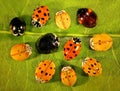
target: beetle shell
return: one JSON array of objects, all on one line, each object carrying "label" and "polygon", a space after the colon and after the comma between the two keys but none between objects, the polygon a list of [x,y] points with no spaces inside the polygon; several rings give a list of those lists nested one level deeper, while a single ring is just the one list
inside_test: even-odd
[{"label": "beetle shell", "polygon": [[75,84],[77,80],[76,72],[73,70],[74,69],[69,66],[66,66],[62,68],[61,73],[61,80],[63,84],[67,86],[71,86],[75,85]]},{"label": "beetle shell", "polygon": [[29,44],[18,44],[14,45],[11,49],[11,50],[10,54],[13,59],[19,61],[25,60],[25,59],[29,58],[29,57],[32,53],[32,49]]},{"label": "beetle shell", "polygon": [[57,12],[55,17],[56,25],[60,28],[65,30],[69,28],[71,24],[71,20],[69,14],[64,10],[59,11]]},{"label": "beetle shell", "polygon": [[78,57],[76,56],[80,53],[81,49],[81,42],[79,38],[73,38],[71,39],[65,43],[64,48],[64,55],[65,59],[70,60],[76,57]]},{"label": "beetle shell", "polygon": [[38,82],[43,83],[50,81],[55,73],[55,64],[50,60],[47,60],[40,62],[37,68],[36,69],[35,73],[35,77]]},{"label": "beetle shell", "polygon": [[60,43],[58,38],[55,34],[49,33],[48,33],[44,35],[38,39],[36,43],[36,47],[39,53],[46,53],[44,54],[53,52],[58,49],[59,45],[59,43]]},{"label": "beetle shell", "polygon": [[32,24],[36,27],[41,27],[47,23],[47,22],[50,18],[50,14],[49,10],[47,6],[41,6],[37,8],[36,8],[33,13],[32,18]]},{"label": "beetle shell", "polygon": [[24,20],[22,18],[16,17],[12,19],[10,23],[10,30],[14,36],[20,36],[24,34],[26,28],[26,24]]},{"label": "beetle shell", "polygon": [[88,58],[84,58],[86,59],[82,62],[82,68],[84,72],[90,76],[97,76],[101,74],[102,73],[102,69],[101,65],[96,59],[87,57]]},{"label": "beetle shell", "polygon": [[88,8],[80,8],[79,10],[78,8],[77,15],[77,19],[78,23],[79,23],[85,26],[85,27],[92,28],[96,26],[97,17],[96,13],[92,10]]},{"label": "beetle shell", "polygon": [[111,48],[111,47],[113,43],[112,38],[107,34],[95,34],[90,40],[90,47],[95,50],[98,51],[105,51]]}]

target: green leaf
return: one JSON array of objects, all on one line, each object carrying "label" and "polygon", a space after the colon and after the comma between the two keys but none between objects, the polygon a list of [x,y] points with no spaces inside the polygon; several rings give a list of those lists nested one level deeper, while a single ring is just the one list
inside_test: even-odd
[{"label": "green leaf", "polygon": [[[94,0],[96,1],[88,0],[18,0],[5,0],[0,0],[0,12],[1,10],[0,17],[0,91],[62,91],[115,91],[119,91],[120,89],[119,85],[120,83],[120,47],[120,11],[119,13],[120,8],[119,6],[120,0]],[[49,54],[39,54],[36,49],[35,47],[35,43],[38,38],[42,35],[43,35],[49,32],[54,33],[59,36],[60,40],[60,46],[57,52],[56,52]],[[52,80],[44,84],[42,84],[38,83],[35,79],[35,70],[39,62],[44,61],[42,60],[48,59],[53,60],[56,66],[56,72]],[[107,51],[103,52],[98,52],[93,50],[89,48],[89,40],[92,35],[93,35],[98,33],[105,33],[110,34],[113,39],[113,44],[112,48]],[[84,7],[90,8],[96,12],[98,17],[97,26],[93,28],[85,28],[84,26],[77,24],[76,19],[76,13],[78,9]],[[63,47],[66,41],[73,36],[75,36],[81,38],[82,44],[82,49],[80,55],[76,57],[76,58],[69,62],[64,59],[63,52]],[[45,26],[41,28],[36,28],[31,25],[31,16],[35,8],[41,5],[46,5],[49,7],[50,11],[50,16],[51,18]],[[81,68],[82,60],[86,57],[93,57],[100,61],[102,65],[103,71],[101,75],[97,77],[89,77],[84,74]],[[21,62],[14,61],[10,56],[10,50],[13,45],[17,44],[18,43],[29,43],[32,47],[32,52],[33,52],[29,59],[25,61]],[[78,77],[77,82],[74,87],[68,87],[63,85],[60,80],[60,75],[61,65],[63,64],[72,65],[76,72]],[[9,28],[9,24],[12,18],[16,17],[17,16],[23,17],[26,22],[27,26],[27,27],[26,31],[24,35],[19,37],[14,37],[11,33]],[[54,17],[56,12],[63,9],[67,11],[70,15],[72,22],[71,27],[67,30],[62,30],[60,29],[56,26]]]}]

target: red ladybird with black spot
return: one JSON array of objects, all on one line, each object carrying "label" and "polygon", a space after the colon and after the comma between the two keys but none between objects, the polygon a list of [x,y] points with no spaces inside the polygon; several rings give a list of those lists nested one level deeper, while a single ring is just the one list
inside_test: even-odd
[{"label": "red ladybird with black spot", "polygon": [[36,8],[33,13],[32,18],[32,24],[36,27],[41,27],[47,23],[47,22],[50,18],[50,14],[49,10],[47,6],[41,6],[37,8]]},{"label": "red ladybird with black spot", "polygon": [[73,38],[71,39],[65,43],[64,48],[64,57],[66,60],[70,60],[74,58],[80,53],[81,49],[81,42],[79,38]]}]

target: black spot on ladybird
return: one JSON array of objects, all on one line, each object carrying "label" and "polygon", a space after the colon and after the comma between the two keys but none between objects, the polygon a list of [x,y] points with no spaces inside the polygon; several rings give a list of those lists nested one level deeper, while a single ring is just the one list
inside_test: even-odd
[{"label": "black spot on ladybird", "polygon": [[76,46],[74,46],[74,49],[76,49]]},{"label": "black spot on ladybird", "polygon": [[41,13],[41,10],[38,10],[38,13]]},{"label": "black spot on ladybird", "polygon": [[72,57],[68,57],[71,59],[72,59]]},{"label": "black spot on ladybird", "polygon": [[49,12],[48,15],[49,17]]},{"label": "black spot on ladybird", "polygon": [[37,15],[36,13],[36,17],[39,17],[38,13]]},{"label": "black spot on ladybird", "polygon": [[70,48],[67,48],[67,50],[70,50]]},{"label": "black spot on ladybird", "polygon": [[76,53],[76,51],[73,51],[73,53]]},{"label": "black spot on ladybird", "polygon": [[44,12],[44,16],[47,16],[46,12],[45,14]]},{"label": "black spot on ladybird", "polygon": [[46,64],[43,65],[46,66]]},{"label": "black spot on ladybird", "polygon": [[77,55],[78,54],[75,54],[75,58]]},{"label": "black spot on ladybird", "polygon": [[64,56],[67,56],[65,53]]},{"label": "black spot on ladybird", "polygon": [[41,8],[44,8],[44,6],[41,6]]},{"label": "black spot on ladybird", "polygon": [[87,72],[90,73],[90,71]]},{"label": "black spot on ladybird", "polygon": [[52,67],[49,68],[52,69]]},{"label": "black spot on ladybird", "polygon": [[91,70],[91,68],[87,68],[90,70]]},{"label": "black spot on ladybird", "polygon": [[72,46],[72,44],[69,45]]},{"label": "black spot on ladybird", "polygon": [[41,71],[42,74],[44,71]]},{"label": "black spot on ladybird", "polygon": [[95,62],[94,65],[97,65]]},{"label": "black spot on ladybird", "polygon": [[49,73],[45,73],[46,77],[48,74]]},{"label": "black spot on ladybird", "polygon": [[96,74],[96,72],[93,72],[93,74]]},{"label": "black spot on ladybird", "polygon": [[51,76],[51,74],[48,75]]},{"label": "black spot on ladybird", "polygon": [[41,69],[41,67],[38,68]]},{"label": "black spot on ladybird", "polygon": [[91,63],[91,67],[94,67],[93,63],[92,65]]},{"label": "black spot on ladybird", "polygon": [[89,59],[92,60],[92,58]]},{"label": "black spot on ladybird", "polygon": [[44,18],[40,18],[43,20],[44,20]]}]

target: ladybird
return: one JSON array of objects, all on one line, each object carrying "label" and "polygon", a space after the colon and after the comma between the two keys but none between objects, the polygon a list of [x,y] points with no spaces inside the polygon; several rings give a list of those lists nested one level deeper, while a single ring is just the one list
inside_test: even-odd
[{"label": "ladybird", "polygon": [[87,57],[88,58],[84,58],[86,59],[82,62],[82,68],[84,72],[90,76],[97,76],[101,74],[102,73],[102,69],[101,65],[96,59]]},{"label": "ladybird", "polygon": [[111,48],[111,47],[113,43],[112,38],[107,34],[95,34],[95,36],[94,34],[92,38],[90,38],[90,46],[93,50],[100,51],[105,51]]},{"label": "ladybird", "polygon": [[41,62],[40,62],[37,68],[36,69],[35,73],[35,77],[38,82],[43,83],[50,81],[53,77],[53,76],[55,73],[55,64],[50,60],[45,60]]},{"label": "ladybird", "polygon": [[22,18],[16,17],[12,19],[10,23],[10,29],[13,35],[16,36],[20,36],[24,34],[26,28],[26,24],[24,20]]},{"label": "ladybird", "polygon": [[71,23],[71,20],[69,14],[64,10],[60,10],[62,11],[58,11],[55,16],[56,25],[60,28],[65,30],[69,28]]},{"label": "ladybird", "polygon": [[65,43],[64,48],[64,55],[65,59],[70,60],[74,58],[80,53],[81,49],[81,42],[79,38],[73,38],[71,39]]},{"label": "ladybird", "polygon": [[92,10],[88,8],[80,8],[79,10],[78,8],[77,15],[77,20],[79,24],[81,24],[86,27],[91,28],[95,27],[96,25],[97,17],[96,13]]},{"label": "ladybird", "polygon": [[41,6],[37,8],[36,8],[33,13],[32,18],[32,24],[36,27],[41,27],[47,23],[47,22],[50,18],[50,14],[49,10],[47,6]]},{"label": "ladybird", "polygon": [[45,53],[45,54],[53,52],[58,49],[59,45],[59,43],[60,43],[58,38],[55,34],[51,33],[48,33],[44,35],[38,39],[36,43],[36,47],[39,53]]},{"label": "ladybird", "polygon": [[69,66],[66,66],[62,68],[61,73],[61,81],[64,85],[69,86],[74,86],[77,80],[76,71],[75,73],[74,69]]},{"label": "ladybird", "polygon": [[29,58],[32,53],[32,49],[30,45],[28,44],[18,44],[14,45],[11,49],[10,54],[13,59],[17,61],[22,61],[28,58]]}]

